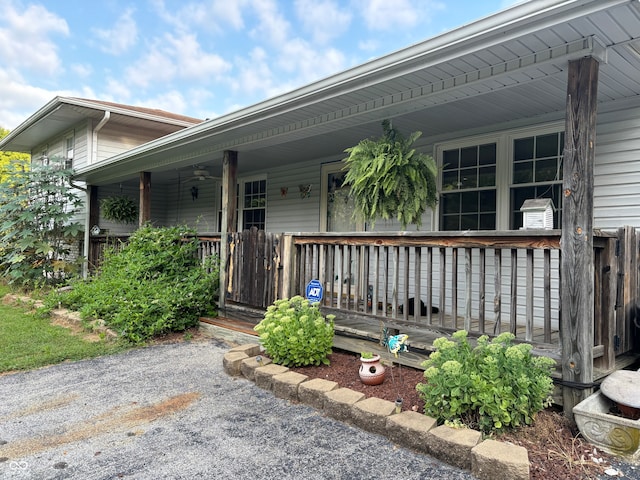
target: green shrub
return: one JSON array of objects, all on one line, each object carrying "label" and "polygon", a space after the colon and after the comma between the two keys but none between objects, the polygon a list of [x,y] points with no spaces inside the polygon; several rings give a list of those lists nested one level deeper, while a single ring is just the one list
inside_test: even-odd
[{"label": "green shrub", "polygon": [[212,258],[203,266],[196,256],[197,239],[190,237],[196,233],[184,227],[155,228],[147,226],[135,232],[126,246],[120,251],[114,250],[107,252],[99,274],[85,282],[81,281],[74,282],[72,290],[52,297],[48,303],[54,305],[61,304],[68,308],[78,310],[85,319],[101,318],[114,330],[130,341],[138,343],[156,335],[174,331],[182,331],[197,324],[199,316],[215,312],[218,290],[218,259]]},{"label": "green shrub", "polygon": [[471,348],[466,331],[459,331],[452,335],[453,340],[439,338],[433,343],[436,350],[424,363],[426,383],[419,383],[416,387],[425,404],[425,413],[443,422],[462,423],[487,433],[532,423],[535,414],[547,406],[553,387],[551,376],[554,360],[544,357],[533,357],[530,344],[511,344],[514,337],[511,333],[503,333],[490,342],[487,336],[480,337],[475,348]]},{"label": "green shrub", "polygon": [[260,339],[267,353],[272,359],[276,363],[288,366],[299,366],[329,364],[328,355],[332,353],[332,349],[334,330],[334,315],[327,315],[326,322],[316,305],[312,305],[309,301],[299,296],[295,296],[290,299],[277,300],[269,306],[262,321],[253,328],[260,334]]}]

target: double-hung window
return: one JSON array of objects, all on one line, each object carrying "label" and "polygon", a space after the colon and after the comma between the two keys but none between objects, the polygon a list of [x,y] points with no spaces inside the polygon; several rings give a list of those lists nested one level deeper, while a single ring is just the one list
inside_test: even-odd
[{"label": "double-hung window", "polygon": [[562,124],[553,125],[508,131],[476,138],[469,138],[437,145],[435,150],[440,172],[440,195],[438,207],[439,229],[445,231],[518,229],[522,227],[523,216],[520,210],[526,199],[551,198],[554,206],[554,228],[560,228],[562,205],[562,171],[564,140]]},{"label": "double-hung window", "polygon": [[241,216],[241,225],[243,231],[255,226],[260,230],[265,230],[266,220],[266,202],[267,198],[266,185],[266,178],[257,178],[255,179],[250,179],[240,182],[239,194],[241,201],[241,207],[242,211]]}]

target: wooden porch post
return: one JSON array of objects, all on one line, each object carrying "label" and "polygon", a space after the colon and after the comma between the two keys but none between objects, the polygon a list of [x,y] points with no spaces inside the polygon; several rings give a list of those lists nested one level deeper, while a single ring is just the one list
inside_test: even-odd
[{"label": "wooden porch post", "polygon": [[[594,296],[593,205],[593,199],[598,69],[600,64],[594,59],[589,57],[569,62],[565,130],[563,185],[564,198],[563,202],[561,248],[562,255],[561,270],[561,301],[562,377],[564,381],[590,385],[593,380]],[[572,408],[592,393],[592,388],[579,389],[563,386],[564,414],[573,421]]]},{"label": "wooden porch post", "polygon": [[230,239],[229,234],[236,232],[237,204],[236,200],[237,180],[237,151],[225,150],[223,154],[222,197],[222,218],[221,233],[220,256],[220,288],[219,309],[224,310],[226,303],[226,297],[230,287],[229,282],[230,250]]},{"label": "wooden porch post", "polygon": [[139,226],[142,227],[143,225],[151,220],[151,172],[140,172],[140,185],[139,183],[140,194],[139,201],[140,205],[139,218]]},{"label": "wooden porch post", "polygon": [[90,272],[91,268],[98,261],[96,249],[92,246],[90,231],[92,227],[99,224],[99,214],[98,191],[98,186],[87,185],[87,205],[88,213],[87,220],[85,224],[85,239],[84,254],[86,259],[83,270],[83,277],[86,278]]}]

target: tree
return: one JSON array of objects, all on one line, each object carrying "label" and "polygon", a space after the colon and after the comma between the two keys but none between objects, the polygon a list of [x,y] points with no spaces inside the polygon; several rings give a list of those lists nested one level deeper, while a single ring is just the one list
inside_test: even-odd
[{"label": "tree", "polygon": [[[26,166],[28,166],[30,162],[30,155],[25,153],[14,152],[6,151],[0,151],[0,182],[5,180],[7,173],[7,167],[11,161],[16,161]],[[0,141],[10,133],[10,131],[4,128],[0,127]]]},{"label": "tree", "polygon": [[0,268],[11,283],[17,283],[27,287],[61,282],[72,269],[72,263],[68,261],[71,243],[81,230],[81,224],[72,221],[82,202],[70,184],[71,170],[60,169],[59,162],[52,162],[52,166],[40,166],[28,171],[20,161],[12,161],[6,168],[7,174],[0,184]]},{"label": "tree", "polygon": [[437,168],[432,156],[417,152],[412,146],[422,133],[414,132],[406,139],[386,119],[382,124],[384,133],[379,139],[364,139],[355,146],[345,150],[349,155],[344,161],[347,172],[345,176],[345,185],[350,185],[350,194],[354,199],[357,214],[373,226],[378,218],[389,219],[396,217],[404,229],[409,224],[421,225],[422,216],[427,207],[434,208],[437,202],[436,180]]}]

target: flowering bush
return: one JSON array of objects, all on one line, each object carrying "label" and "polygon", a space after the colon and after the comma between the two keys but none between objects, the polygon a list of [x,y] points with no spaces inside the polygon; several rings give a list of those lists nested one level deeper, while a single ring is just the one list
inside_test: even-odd
[{"label": "flowering bush", "polygon": [[332,353],[332,349],[334,330],[334,315],[329,315],[324,319],[318,307],[300,296],[295,296],[290,299],[277,300],[269,306],[262,321],[253,328],[260,334],[260,339],[267,353],[272,359],[276,363],[288,366],[299,366],[329,364],[328,355]]},{"label": "flowering bush", "polygon": [[479,337],[476,347],[472,349],[467,337],[467,332],[462,330],[454,333],[451,340],[440,338],[434,341],[435,352],[424,362],[426,383],[419,383],[416,387],[425,403],[425,413],[443,422],[460,423],[479,429],[486,433],[532,423],[535,414],[547,406],[553,386],[550,374],[555,363],[553,359],[532,356],[530,344],[511,344],[514,337],[511,333],[503,333],[490,342],[487,336]]}]

